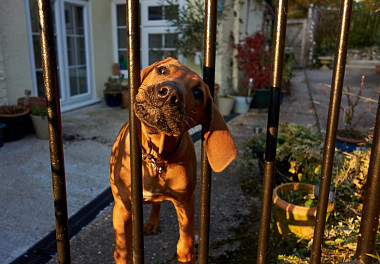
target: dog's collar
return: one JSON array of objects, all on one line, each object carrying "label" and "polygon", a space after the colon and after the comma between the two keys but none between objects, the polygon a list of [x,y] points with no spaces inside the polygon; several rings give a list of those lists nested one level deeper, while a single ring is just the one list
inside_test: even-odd
[{"label": "dog's collar", "polygon": [[168,159],[176,152],[180,145],[182,141],[182,137],[179,137],[177,141],[177,142],[176,146],[172,152],[168,153],[163,152],[163,155],[153,156],[155,155],[151,154],[152,151],[152,147],[150,142],[147,143],[150,147],[150,151],[148,153],[145,148],[141,145],[142,153],[142,161],[146,163],[151,165],[155,170],[156,171],[158,176],[165,182],[166,180],[164,176],[163,177],[163,172],[166,171],[166,164],[168,163]]}]

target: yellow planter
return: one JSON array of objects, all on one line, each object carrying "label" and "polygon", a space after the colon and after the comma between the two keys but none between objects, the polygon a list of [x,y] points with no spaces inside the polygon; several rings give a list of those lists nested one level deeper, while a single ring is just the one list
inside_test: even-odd
[{"label": "yellow planter", "polygon": [[[285,183],[275,188],[273,192],[273,201],[275,205],[275,221],[278,232],[285,238],[294,238],[302,240],[310,240],[314,234],[314,229],[317,207],[307,207],[295,205],[287,202],[280,198],[278,193],[299,190],[311,193],[315,193],[315,185],[300,183]],[[334,202],[329,202],[327,210],[327,219],[334,207]]]}]

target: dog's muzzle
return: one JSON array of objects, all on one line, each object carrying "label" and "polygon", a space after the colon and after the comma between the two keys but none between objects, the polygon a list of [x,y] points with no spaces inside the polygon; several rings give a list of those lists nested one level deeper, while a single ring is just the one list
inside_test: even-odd
[{"label": "dog's muzzle", "polygon": [[179,135],[183,133],[184,127],[183,121],[185,116],[184,105],[184,95],[182,89],[174,82],[169,81],[156,85],[152,85],[140,90],[138,95],[136,98],[135,108],[138,118],[147,125],[161,132],[172,135]]}]

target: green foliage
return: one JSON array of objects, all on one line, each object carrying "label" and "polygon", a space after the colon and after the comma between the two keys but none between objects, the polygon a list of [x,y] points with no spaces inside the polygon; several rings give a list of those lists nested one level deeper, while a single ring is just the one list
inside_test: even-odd
[{"label": "green foliage", "polygon": [[120,80],[115,78],[109,77],[107,81],[107,82],[104,83],[105,89],[105,91],[114,92],[120,92],[124,90],[127,90],[127,85],[126,85],[122,82],[120,82]]},{"label": "green foliage", "polygon": [[47,108],[45,106],[39,105],[32,105],[31,108],[31,113],[32,115],[36,115],[40,116],[44,118],[47,117]]},{"label": "green foliage", "polygon": [[309,207],[313,207],[317,206],[317,200],[314,194],[311,194],[304,191],[298,190],[294,190],[292,191],[288,191],[286,192],[282,191],[278,194],[282,199],[292,204],[300,206]]},{"label": "green foliage", "polygon": [[[341,263],[353,260],[360,228],[364,188],[366,184],[371,150],[365,149],[349,153],[335,152],[336,159],[332,181],[335,194],[335,209],[331,214],[327,223],[324,236],[324,244],[322,250],[322,263]],[[239,245],[228,251],[223,255],[216,258],[211,258],[211,263],[252,263],[257,257],[258,234],[256,224],[259,220],[258,212],[253,208],[250,213],[244,216],[237,216],[238,220],[244,219],[239,226],[232,229],[235,234],[230,238],[212,244],[212,248],[217,248],[228,245]],[[312,240],[308,243],[291,239],[283,239],[275,231],[272,218],[269,241],[269,263],[308,263],[311,251]],[[323,139],[309,127],[302,127],[294,125],[281,125],[278,141],[279,146],[287,141],[293,141],[290,136],[303,138],[309,145],[308,141],[314,139],[319,142]],[[242,171],[254,171],[255,161],[250,147],[254,144],[265,146],[265,137],[261,136],[248,140],[245,145],[246,150],[243,154]],[[243,193],[247,198],[260,196],[262,188],[260,176],[252,173],[242,184]],[[370,256],[375,260],[379,260],[380,244],[380,226],[377,231],[375,246],[375,253]],[[323,163],[321,158],[318,163]]]},{"label": "green foliage", "polygon": [[369,47],[375,45],[380,45],[380,12],[375,11],[380,8],[380,1],[367,0],[365,1],[354,1],[353,6],[349,39],[348,45],[352,48],[360,48]]},{"label": "green foliage", "polygon": [[165,5],[169,6],[167,10],[166,18],[169,20],[172,26],[177,27],[178,32],[180,35],[176,40],[174,44],[178,49],[178,51],[186,57],[193,56],[195,52],[199,52],[203,50],[204,21],[204,16],[205,12],[204,7],[205,6],[204,1],[196,1],[186,0],[184,6],[179,6],[178,0],[166,0]]},{"label": "green foliage", "polygon": [[[380,1],[366,0],[361,1],[354,1],[353,4],[348,44],[350,48],[360,49],[361,48],[370,47],[376,45],[380,46]],[[315,34],[316,48],[316,53],[319,55],[331,55],[334,53],[335,49],[338,25],[339,10],[339,6],[332,8],[326,8],[319,4],[319,17]]]},{"label": "green foliage", "polygon": [[[292,124],[280,124],[278,133],[277,156],[277,161],[288,161],[290,164],[289,172],[298,174],[299,181],[301,182],[316,184],[320,173],[324,138],[310,126],[303,126]],[[262,134],[251,139],[248,144],[258,144],[264,147],[265,143],[266,134]]]}]

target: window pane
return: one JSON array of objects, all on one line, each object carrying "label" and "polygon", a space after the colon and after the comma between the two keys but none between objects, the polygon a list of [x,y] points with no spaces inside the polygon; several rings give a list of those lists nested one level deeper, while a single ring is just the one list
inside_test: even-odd
[{"label": "window pane", "polygon": [[44,87],[44,83],[43,74],[42,70],[38,70],[40,71],[36,71],[37,87],[39,97],[40,96],[44,96],[45,94]]},{"label": "window pane", "polygon": [[79,92],[80,94],[87,93],[87,70],[86,66],[83,66],[78,68],[78,76]]},{"label": "window pane", "polygon": [[149,53],[149,64],[151,64],[158,61],[162,60],[164,56],[164,52],[162,51],[156,51],[150,50]]},{"label": "window pane", "polygon": [[29,2],[30,11],[31,23],[32,32],[39,32],[39,23],[38,12],[37,1],[31,0]]},{"label": "window pane", "polygon": [[178,58],[178,52],[175,50],[168,50],[164,52],[164,57],[163,55],[162,59],[168,58],[166,57]]},{"label": "window pane", "polygon": [[165,13],[164,14],[164,19],[178,19],[179,10],[179,6],[177,5],[173,5],[169,6],[165,6],[164,9]]},{"label": "window pane", "polygon": [[75,68],[71,68],[70,70],[69,68],[69,72],[70,90],[70,94],[71,96],[79,94],[78,93],[77,76],[77,69]]},{"label": "window pane", "polygon": [[78,56],[78,64],[83,65],[87,64],[86,63],[86,56],[85,45],[85,41],[84,37],[79,37],[77,38]]},{"label": "window pane", "polygon": [[162,34],[149,34],[149,47],[150,49],[155,48],[162,48]]},{"label": "window pane", "polygon": [[67,50],[68,62],[69,66],[77,64],[77,61],[75,56],[75,52],[76,44],[75,42],[76,38],[74,37],[67,37]]},{"label": "window pane", "polygon": [[148,20],[162,20],[164,19],[163,15],[163,11],[162,6],[152,6],[148,7]]},{"label": "window pane", "polygon": [[178,35],[179,34],[165,34],[165,47],[167,48],[171,48],[175,47],[175,42],[177,41]]},{"label": "window pane", "polygon": [[128,64],[128,58],[127,51],[119,51],[118,54],[119,62],[121,71],[122,70],[127,70]]},{"label": "window pane", "polygon": [[42,68],[41,48],[40,45],[40,37],[39,35],[35,35],[34,37],[33,35],[33,45],[34,49],[35,65],[36,68]]},{"label": "window pane", "polygon": [[74,12],[75,20],[76,28],[75,26],[76,32],[76,34],[81,35],[85,34],[84,33],[84,26],[83,11],[83,7],[77,7],[79,6],[75,7],[74,8]]},{"label": "window pane", "polygon": [[65,17],[66,30],[66,34],[71,34],[71,35],[75,33],[74,30],[74,21],[73,19],[71,6],[67,4],[65,4],[65,9],[64,13]]},{"label": "window pane", "polygon": [[123,5],[118,5],[116,6],[117,10],[117,25],[120,26],[126,26],[126,6],[125,4]]},{"label": "window pane", "polygon": [[118,47],[119,49],[126,48],[127,48],[127,29],[125,28],[120,28],[122,29],[118,29]]}]

